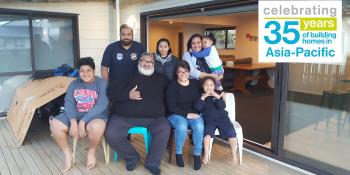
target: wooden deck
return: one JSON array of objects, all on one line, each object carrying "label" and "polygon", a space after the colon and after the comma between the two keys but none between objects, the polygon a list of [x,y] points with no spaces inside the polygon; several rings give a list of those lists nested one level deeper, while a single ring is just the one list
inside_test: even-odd
[{"label": "wooden deck", "polygon": [[[126,171],[124,160],[118,160],[116,163],[112,161],[107,165],[105,165],[102,147],[99,148],[97,154],[97,166],[93,170],[87,171],[85,167],[87,141],[84,145],[82,141],[78,141],[76,157],[76,162],[72,169],[68,172],[61,172],[64,165],[64,159],[61,151],[50,136],[48,124],[38,121],[34,121],[22,147],[15,149],[13,139],[10,133],[9,125],[6,119],[0,119],[0,174],[5,175],[9,174],[16,175],[26,174],[41,175],[39,174],[48,175],[69,174],[80,175],[91,174],[95,175],[108,174],[133,174],[140,175],[149,174],[142,164],[145,158],[145,151],[142,137],[136,135],[132,136],[132,143],[140,153],[141,161],[137,166],[133,172]],[[230,150],[228,146],[221,144],[215,144],[213,148],[211,164],[202,166],[201,170],[195,172],[193,169],[192,146],[187,142],[184,149],[185,168],[178,168],[175,164],[175,159],[170,165],[168,162],[168,153],[165,154],[161,165],[162,174],[199,174],[203,175],[208,174],[233,174],[270,175],[274,174],[283,175],[302,174],[295,171],[272,162],[256,156],[246,152],[245,151],[243,157],[244,161],[243,165],[231,165]]]}]

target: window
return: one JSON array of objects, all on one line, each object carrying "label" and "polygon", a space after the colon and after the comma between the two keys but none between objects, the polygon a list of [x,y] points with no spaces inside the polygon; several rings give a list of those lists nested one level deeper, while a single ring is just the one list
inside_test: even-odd
[{"label": "window", "polygon": [[214,36],[216,40],[216,45],[215,43],[216,48],[221,49],[234,49],[235,47],[236,31],[234,27],[227,27],[223,28],[210,28],[206,29],[205,33],[207,36],[210,32]]},{"label": "window", "polygon": [[1,9],[0,14],[0,76],[16,75],[23,74],[30,74],[36,71],[46,71],[54,69],[63,64],[67,64],[73,67],[79,55],[77,44],[78,37],[75,33],[77,24],[77,14],[70,14],[17,10]]}]

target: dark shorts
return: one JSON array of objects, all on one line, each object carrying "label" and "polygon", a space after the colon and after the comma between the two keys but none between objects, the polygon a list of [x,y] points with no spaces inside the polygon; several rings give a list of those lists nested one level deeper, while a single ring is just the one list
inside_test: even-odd
[{"label": "dark shorts", "polygon": [[218,129],[221,137],[226,139],[228,138],[232,138],[236,137],[236,133],[233,125],[229,118],[225,116],[226,117],[221,117],[217,119],[213,120],[205,120],[204,136],[209,135],[212,137],[216,136],[215,135],[215,130]]},{"label": "dark shorts", "polygon": [[[70,128],[70,120],[64,112],[60,114],[55,117],[55,119],[59,120],[61,122],[69,128]],[[79,122],[83,117],[85,113],[78,113],[76,117],[77,121]],[[106,121],[107,123],[107,118],[103,115],[97,115],[97,116],[93,118],[95,119],[102,119]]]}]

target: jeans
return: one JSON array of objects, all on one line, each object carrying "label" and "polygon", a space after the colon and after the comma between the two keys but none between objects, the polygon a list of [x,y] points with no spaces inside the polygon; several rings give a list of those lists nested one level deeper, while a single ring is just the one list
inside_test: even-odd
[{"label": "jeans", "polygon": [[201,155],[202,149],[203,140],[204,126],[203,118],[201,117],[200,117],[196,119],[188,119],[184,117],[179,115],[173,114],[168,117],[168,119],[172,127],[175,128],[175,138],[176,150],[176,154],[182,154],[183,145],[184,145],[186,139],[187,133],[188,128],[191,128],[193,133],[193,141],[194,145],[193,154],[199,156]]}]

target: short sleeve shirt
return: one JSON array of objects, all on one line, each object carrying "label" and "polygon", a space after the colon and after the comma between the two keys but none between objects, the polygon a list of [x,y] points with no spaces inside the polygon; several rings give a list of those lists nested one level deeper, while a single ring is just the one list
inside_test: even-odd
[{"label": "short sleeve shirt", "polygon": [[127,50],[123,48],[121,42],[119,41],[115,41],[117,42],[112,43],[108,46],[107,47],[105,51],[102,59],[101,66],[108,67],[109,67],[109,74],[110,80],[115,81],[125,81],[133,74],[137,71],[137,68],[138,60],[141,56],[141,54],[145,52],[145,48],[144,47],[141,43],[134,41],[132,43],[131,47]]}]

